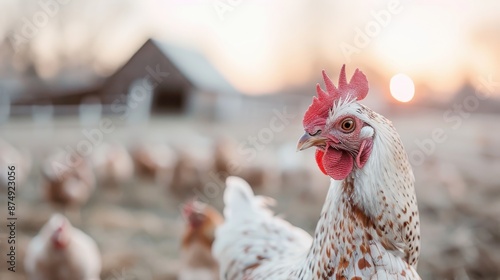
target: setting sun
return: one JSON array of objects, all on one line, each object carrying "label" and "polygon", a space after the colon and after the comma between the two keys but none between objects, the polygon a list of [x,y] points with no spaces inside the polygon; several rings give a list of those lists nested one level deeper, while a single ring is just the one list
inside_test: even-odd
[{"label": "setting sun", "polygon": [[390,91],[392,96],[397,100],[401,102],[409,102],[414,96],[415,91],[415,87],[412,79],[408,76],[400,73],[392,77],[390,83]]}]

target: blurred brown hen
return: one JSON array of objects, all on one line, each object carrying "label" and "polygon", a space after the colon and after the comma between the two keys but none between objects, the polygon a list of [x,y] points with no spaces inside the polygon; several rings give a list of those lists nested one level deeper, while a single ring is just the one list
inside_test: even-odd
[{"label": "blurred brown hen", "polygon": [[111,144],[105,143],[96,148],[92,156],[92,163],[98,179],[100,183],[108,186],[117,187],[121,184],[125,183],[133,178],[134,168],[132,159],[125,146],[117,143]]},{"label": "blurred brown hen", "polygon": [[67,165],[65,153],[56,153],[43,162],[42,167],[42,173],[44,177],[43,188],[43,192],[46,199],[54,205],[64,208],[74,208],[78,209],[86,203],[95,189],[95,178],[91,168],[86,159],[82,158],[74,164]]},{"label": "blurred brown hen", "polygon": [[132,156],[135,163],[136,171],[143,177],[153,178],[154,180],[168,185],[172,181],[173,173],[178,161],[178,157],[175,151],[169,146],[165,144],[149,144],[143,143],[136,147],[132,152]]},{"label": "blurred brown hen", "polygon": [[178,280],[214,280],[218,279],[218,264],[212,255],[211,250],[212,244],[214,240],[216,227],[222,223],[223,219],[220,213],[212,207],[203,203],[194,201],[184,204],[183,211],[183,216],[186,222],[185,230],[182,238],[181,249],[181,266]]},{"label": "blurred brown hen", "polygon": [[206,176],[209,171],[209,167],[212,164],[208,158],[198,153],[184,149],[185,150],[179,150],[178,157],[178,161],[173,173],[171,184],[168,187],[169,191],[180,197],[192,196],[193,192],[205,183],[207,178]]},{"label": "blurred brown hen", "polygon": [[262,155],[259,157],[254,156],[242,157],[241,153],[238,149],[234,139],[226,138],[219,138],[215,143],[214,151],[213,155],[214,161],[213,167],[215,172],[219,177],[219,179],[224,180],[229,176],[237,176],[242,178],[251,184],[252,188],[258,189],[266,187],[277,186],[280,184],[279,174],[278,170],[270,164],[273,159]]}]

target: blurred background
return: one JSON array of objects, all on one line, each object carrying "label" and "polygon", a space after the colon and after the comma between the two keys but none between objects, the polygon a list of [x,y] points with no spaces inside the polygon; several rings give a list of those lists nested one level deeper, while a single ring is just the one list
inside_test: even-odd
[{"label": "blurred background", "polygon": [[[17,170],[17,273],[7,272],[5,226],[0,231],[0,279],[25,279],[22,262],[27,244],[54,212],[64,212],[73,224],[97,241],[103,260],[102,279],[175,279],[183,260],[179,257],[185,248],[181,245],[185,224],[181,216],[181,203],[193,197],[222,209],[223,180],[229,173],[247,178],[257,192],[278,198],[276,211],[295,224],[313,233],[329,181],[317,168],[311,151],[295,153],[296,140],[302,135],[301,117],[315,93],[315,84],[321,81],[321,69],[325,69],[336,83],[341,65],[346,64],[349,77],[357,67],[367,75],[371,92],[363,103],[392,120],[403,140],[415,172],[422,227],[422,252],[418,270],[423,279],[500,279],[500,51],[500,2],[492,0],[476,1],[469,0],[409,1],[405,0],[345,1],[145,0],[141,1],[123,0],[1,0],[0,31],[0,169],[14,163]],[[5,222],[7,214],[6,178],[0,176],[0,218]],[[63,188],[84,190],[66,198]]]}]

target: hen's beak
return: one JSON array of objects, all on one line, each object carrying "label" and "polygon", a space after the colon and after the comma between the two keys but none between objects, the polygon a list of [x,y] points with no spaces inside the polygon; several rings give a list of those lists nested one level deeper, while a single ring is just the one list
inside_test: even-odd
[{"label": "hen's beak", "polygon": [[297,146],[297,151],[301,151],[309,148],[313,146],[325,146],[326,144],[326,138],[319,136],[311,136],[306,132],[299,140]]}]

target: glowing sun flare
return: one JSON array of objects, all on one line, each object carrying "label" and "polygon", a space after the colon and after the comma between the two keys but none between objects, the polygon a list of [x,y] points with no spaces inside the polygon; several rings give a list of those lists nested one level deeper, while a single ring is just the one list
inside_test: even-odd
[{"label": "glowing sun flare", "polygon": [[409,76],[400,73],[392,77],[390,81],[390,91],[392,96],[397,100],[401,102],[408,102],[412,100],[414,96],[415,92],[415,88],[414,84],[412,80]]}]

